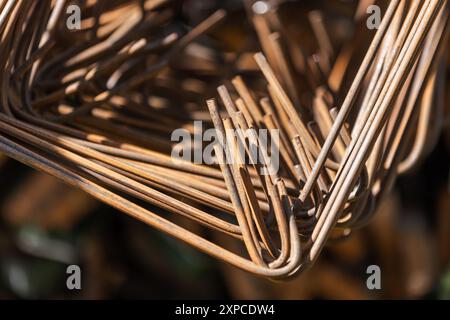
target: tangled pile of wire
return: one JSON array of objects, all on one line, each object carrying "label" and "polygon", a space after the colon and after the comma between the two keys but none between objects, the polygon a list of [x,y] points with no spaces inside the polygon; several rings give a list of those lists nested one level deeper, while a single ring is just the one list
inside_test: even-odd
[{"label": "tangled pile of wire", "polygon": [[[81,25],[80,30],[68,30],[66,23],[67,0],[2,0],[0,4],[0,67],[2,71],[0,97],[0,151],[28,165],[57,177],[102,201],[142,221],[215,257],[252,273],[271,278],[287,278],[311,266],[328,240],[339,239],[366,223],[385,194],[389,192],[397,175],[410,169],[432,149],[440,130],[444,102],[442,76],[448,17],[447,1],[437,0],[415,1],[389,0],[381,23],[366,50],[354,44],[370,33],[361,17],[353,17],[355,36],[344,43],[338,51],[330,39],[321,11],[311,11],[308,15],[317,49],[312,55],[285,29],[277,5],[268,1],[245,1],[245,12],[264,52],[258,52],[251,41],[240,50],[228,49],[224,44],[232,26],[218,34],[214,28],[226,19],[226,10],[220,9],[191,29],[181,19],[180,1],[162,0],[80,1]],[[207,165],[171,159],[170,133],[179,127],[193,133],[195,120],[204,120],[225,136],[227,129],[241,129],[243,134],[232,137],[223,147],[227,157],[252,157],[249,149],[238,155],[236,145],[250,141],[260,149],[265,144],[248,129],[269,129],[279,131],[280,170],[263,176],[260,169],[268,163],[226,162],[216,144],[217,164]],[[193,222],[221,233],[243,243],[241,252],[233,251],[201,233],[189,229]],[[213,100],[217,88],[220,101]],[[350,86],[345,86],[345,79],[351,79]]]}]

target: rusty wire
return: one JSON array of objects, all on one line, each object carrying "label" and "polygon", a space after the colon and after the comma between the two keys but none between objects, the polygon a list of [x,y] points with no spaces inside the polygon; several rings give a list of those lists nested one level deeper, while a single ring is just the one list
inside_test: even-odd
[{"label": "rusty wire", "polygon": [[[287,278],[311,266],[328,240],[340,239],[366,223],[385,194],[389,192],[397,175],[410,169],[430,151],[437,138],[438,128],[432,123],[442,112],[443,105],[437,102],[436,88],[447,35],[447,1],[391,1],[356,73],[349,75],[350,65],[359,51],[350,40],[339,52],[334,49],[320,12],[311,12],[309,16],[318,50],[313,56],[306,55],[303,48],[291,44],[275,6],[265,12],[255,10],[254,1],[246,1],[247,13],[264,51],[254,54],[259,76],[258,90],[245,81],[246,72],[236,62],[245,53],[237,53],[231,62],[209,34],[226,16],[225,10],[219,10],[190,30],[176,21],[177,3],[169,0],[125,1],[87,1],[82,8],[82,30],[68,32],[61,18],[69,1],[61,0],[26,1],[2,0],[0,19],[1,45],[0,52],[1,80],[0,151],[26,164],[55,176],[106,203],[142,221],[215,257],[247,271],[270,278]],[[225,156],[215,145],[217,157],[238,157],[235,144],[251,140],[261,149],[263,145],[248,129],[277,129],[280,133],[281,170],[277,173],[261,175],[257,166],[223,161],[211,166],[171,160],[170,132],[181,127],[193,132],[192,122],[203,119],[225,136],[227,129],[241,129],[250,134],[235,137],[225,147]],[[245,251],[233,252],[184,226],[185,219],[242,241]],[[346,75],[353,79],[348,89],[343,82]],[[224,74],[231,76],[231,82],[221,85]],[[310,92],[310,99],[302,100],[302,91]],[[213,98],[216,85],[219,99]]]}]

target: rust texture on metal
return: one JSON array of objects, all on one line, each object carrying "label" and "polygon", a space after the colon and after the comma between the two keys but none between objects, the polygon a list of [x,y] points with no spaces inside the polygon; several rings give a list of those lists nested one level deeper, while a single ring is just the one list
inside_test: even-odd
[{"label": "rust texture on metal", "polygon": [[[32,167],[50,174],[135,218],[208,254],[251,273],[270,278],[289,278],[312,266],[327,242],[349,236],[352,230],[366,224],[381,201],[389,192],[398,175],[409,170],[430,152],[444,123],[439,117],[443,112],[438,83],[448,39],[448,1],[433,0],[417,1],[389,0],[379,29],[370,32],[360,16],[354,15],[355,36],[372,37],[367,47],[356,47],[353,39],[336,48],[321,12],[309,11],[310,39],[318,49],[311,55],[285,28],[276,5],[261,13],[253,1],[246,1],[246,14],[260,44],[237,52],[227,52],[219,45],[228,29],[216,32],[228,20],[226,9],[218,10],[192,28],[177,22],[177,1],[163,0],[131,1],[86,1],[81,8],[81,30],[67,30],[64,17],[69,0],[22,1],[2,0],[0,19],[0,152]],[[181,127],[194,134],[193,122],[200,119],[225,136],[228,129],[240,129],[247,134],[230,137],[223,153],[215,146],[220,165],[209,165],[171,159],[170,133]],[[265,145],[249,129],[279,130],[280,171],[266,175],[260,173],[268,164],[248,164],[225,159],[252,156],[248,149],[240,155],[236,145],[250,140],[260,149]],[[224,247],[206,234],[192,231],[178,221],[170,220],[173,215],[180,216],[242,244],[239,250]]]}]

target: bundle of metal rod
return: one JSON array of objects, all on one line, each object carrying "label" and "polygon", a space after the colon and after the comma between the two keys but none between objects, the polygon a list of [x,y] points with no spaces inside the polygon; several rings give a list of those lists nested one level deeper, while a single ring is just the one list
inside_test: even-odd
[{"label": "bundle of metal rod", "polygon": [[[430,151],[437,138],[442,111],[442,61],[447,28],[447,1],[391,1],[356,73],[351,75],[350,61],[357,61],[360,50],[349,40],[338,52],[331,41],[320,11],[308,13],[318,51],[310,57],[302,46],[294,45],[285,30],[276,5],[263,1],[245,1],[246,12],[256,31],[263,52],[253,55],[258,69],[252,72],[252,85],[246,79],[252,63],[243,63],[243,53],[229,54],[211,34],[226,17],[225,10],[220,9],[191,29],[181,23],[179,1],[163,0],[131,1],[87,1],[80,5],[80,27],[70,31],[65,18],[68,0],[25,1],[3,0],[0,4],[0,63],[1,75],[0,152],[47,173],[142,221],[215,257],[252,273],[271,278],[287,278],[311,266],[328,239],[342,238],[366,222],[399,173],[407,171]],[[210,165],[171,158],[173,144],[169,135],[178,128],[184,128],[189,134],[196,135],[193,121],[204,121],[226,140],[214,145],[216,162]],[[187,228],[182,221],[191,221],[243,243],[242,252],[232,251]],[[266,145],[256,133],[262,129],[277,132],[279,139],[274,149],[280,156],[279,170],[273,170]],[[251,147],[267,157],[262,162],[254,161]],[[344,82],[345,74],[353,79],[349,89]],[[252,48],[244,51],[248,55],[257,51]],[[231,74],[231,83],[221,84]],[[220,100],[212,99],[217,89]],[[231,129],[240,133],[230,136]]]}]

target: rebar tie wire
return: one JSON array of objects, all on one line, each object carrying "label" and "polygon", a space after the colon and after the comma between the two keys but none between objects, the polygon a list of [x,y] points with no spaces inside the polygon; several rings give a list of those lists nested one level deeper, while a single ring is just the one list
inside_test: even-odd
[{"label": "rebar tie wire", "polygon": [[[3,0],[0,4],[0,56],[1,76],[0,151],[21,162],[52,175],[133,217],[210,255],[254,274],[275,279],[288,278],[311,266],[327,242],[346,237],[369,220],[383,196],[389,192],[398,174],[408,171],[429,152],[437,137],[433,115],[440,114],[442,106],[436,103],[436,89],[447,36],[447,1],[390,1],[382,20],[346,93],[342,92],[350,63],[363,49],[348,43],[337,54],[330,41],[320,11],[309,14],[319,51],[311,58],[304,54],[305,49],[297,46],[295,58],[287,48],[290,41],[280,22],[277,7],[266,13],[252,11],[253,1],[246,1],[248,16],[256,31],[263,51],[254,54],[261,90],[255,90],[244,81],[246,72],[237,66],[238,59],[252,50],[237,53],[235,59],[224,69],[224,54],[207,34],[227,17],[225,10],[219,10],[189,31],[177,21],[177,8],[171,0],[124,1],[89,1],[82,8],[82,29],[68,32],[63,18],[67,0],[29,1]],[[195,164],[187,161],[173,161],[170,156],[171,144],[166,138],[173,130],[183,127],[190,131],[194,120],[206,120],[224,137],[228,130],[241,129],[244,134],[232,137],[222,151],[217,144],[215,149],[220,165]],[[263,176],[260,169],[268,169],[268,164],[248,164],[236,161],[227,162],[225,157],[252,157],[248,148],[240,155],[236,145],[250,141],[264,149],[264,143],[248,129],[266,129],[279,131],[280,171]],[[241,252],[232,251],[191,228],[196,223],[243,243]],[[224,74],[234,74],[231,82],[217,88],[219,100],[211,97]],[[305,104],[300,96],[302,90],[311,92],[312,98]],[[293,58],[302,60],[301,70],[294,70]],[[196,46],[207,52],[197,55],[188,49]],[[187,82],[195,85],[185,89]]]}]

